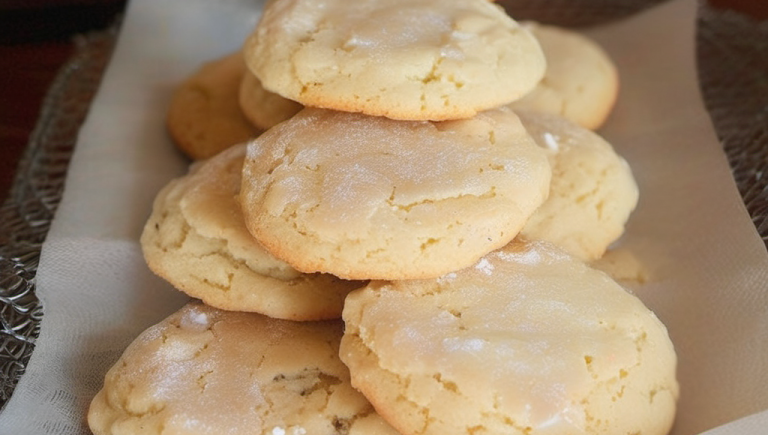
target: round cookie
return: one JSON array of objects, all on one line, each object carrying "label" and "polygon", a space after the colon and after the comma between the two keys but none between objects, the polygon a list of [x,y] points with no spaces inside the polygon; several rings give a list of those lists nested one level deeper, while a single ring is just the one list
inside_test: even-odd
[{"label": "round cookie", "polygon": [[544,151],[533,142],[514,113],[504,108],[484,112],[471,119],[439,122],[405,121],[307,107],[290,119],[276,126],[249,144],[243,175],[241,202],[248,229],[267,250],[302,272],[325,272],[349,279],[402,279],[434,277],[472,264],[484,254],[509,242],[547,195],[551,171]]},{"label": "round cookie", "polygon": [[390,282],[378,281],[349,294],[343,314],[345,330],[340,349],[341,360],[350,368],[352,384],[369,399],[380,415],[404,435],[446,435],[474,433],[489,435],[632,434],[665,435],[672,425],[678,395],[675,352],[662,323],[636,298],[603,273],[595,270],[543,241],[525,244],[512,244],[483,258],[475,266],[437,279]]},{"label": "round cookie", "polygon": [[169,132],[176,146],[192,159],[204,159],[210,157],[234,144],[241,143],[257,135],[260,131],[246,119],[241,111],[238,100],[239,89],[246,67],[241,53],[237,52],[206,63],[180,84],[173,94],[167,114],[166,123]]},{"label": "round cookie", "polygon": [[339,318],[347,292],[364,285],[363,283],[343,280],[327,274],[302,274],[265,251],[246,229],[237,197],[241,181],[241,171],[245,153],[245,144],[239,144],[208,160],[196,164],[188,175],[173,180],[159,192],[155,200],[152,213],[145,225],[141,238],[141,244],[146,261],[151,270],[182,291],[213,306],[229,310],[258,312],[273,317],[294,320],[310,320]]},{"label": "round cookie", "polygon": [[627,162],[613,150],[612,146],[596,133],[579,126],[559,116],[544,113],[516,111],[524,126],[538,144],[548,152],[552,171],[549,197],[530,218],[520,234],[526,238],[550,241],[583,260],[593,260],[601,257],[609,246],[623,234],[626,222],[637,204],[639,194],[637,185]]},{"label": "round cookie", "polygon": [[543,76],[546,67],[544,56],[536,39],[506,14],[500,6],[486,0],[298,0],[275,2],[267,6],[254,32],[247,38],[243,50],[249,69],[259,78],[266,89],[307,106],[357,112],[403,120],[439,120],[467,118],[478,112],[512,102],[531,90]]},{"label": "round cookie", "polygon": [[294,322],[268,318],[257,314],[223,311],[197,303],[190,303],[163,321],[151,327],[136,338],[106,375],[103,387],[93,399],[88,414],[88,424],[95,435],[145,434],[150,435],[209,435],[213,434],[248,435],[292,435],[346,433],[353,435],[397,435],[395,431],[377,416],[365,398],[351,387],[347,368],[338,359],[338,342],[342,333],[342,322]]},{"label": "round cookie", "polygon": [[239,104],[244,114],[251,122],[262,130],[266,130],[279,123],[290,118],[302,109],[302,105],[296,102],[285,98],[277,94],[268,91],[264,89],[260,81],[251,72],[246,72],[242,81],[239,94]]},{"label": "round cookie", "polygon": [[588,129],[596,130],[605,122],[615,104],[618,93],[619,83],[618,71],[610,57],[598,44],[581,33],[563,28],[530,22],[526,22],[522,25],[529,29],[539,41],[547,61],[547,68],[543,80],[528,94],[509,105],[514,109],[534,110],[560,115]]}]

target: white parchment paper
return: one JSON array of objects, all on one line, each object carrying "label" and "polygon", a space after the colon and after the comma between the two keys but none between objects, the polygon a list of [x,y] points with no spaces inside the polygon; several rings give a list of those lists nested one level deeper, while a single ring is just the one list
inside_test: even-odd
[{"label": "white parchment paper", "polygon": [[[185,172],[187,161],[174,149],[164,129],[164,115],[173,88],[204,61],[236,50],[256,23],[261,0],[131,0],[113,60],[80,135],[69,171],[65,193],[42,253],[36,289],[44,308],[41,333],[27,370],[5,410],[0,415],[0,435],[88,434],[85,417],[89,402],[101,386],[104,374],[126,347],[143,330],[181,307],[187,298],[153,275],[144,264],[138,239],[156,193],[168,180]],[[641,200],[622,243],[648,266],[653,281],[634,290],[668,326],[679,356],[679,376],[682,392],[674,435],[690,435],[712,429],[711,435],[760,434],[768,432],[768,254],[743,206],[699,95],[694,65],[695,0],[674,0],[623,21],[587,31],[609,51],[619,67],[622,85],[616,110],[601,133],[629,160],[641,187]]]}]

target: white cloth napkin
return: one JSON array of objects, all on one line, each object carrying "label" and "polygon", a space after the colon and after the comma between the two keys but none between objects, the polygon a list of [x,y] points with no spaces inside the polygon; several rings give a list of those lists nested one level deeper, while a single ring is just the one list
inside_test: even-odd
[{"label": "white cloth napkin", "polygon": [[[164,130],[163,119],[172,88],[203,61],[237,50],[259,16],[260,0],[131,0],[118,45],[80,136],[68,175],[65,194],[43,250],[38,273],[37,291],[44,309],[41,333],[27,370],[5,410],[0,415],[0,435],[88,434],[85,417],[89,402],[101,386],[104,374],[139,332],[178,309],[188,299],[147,270],[137,240],[156,193],[168,180],[185,172],[187,161],[174,149]],[[618,64],[623,84],[617,107],[602,133],[630,163],[640,184],[641,200],[622,243],[648,265],[652,281],[634,290],[666,323],[679,355],[679,376],[682,392],[674,435],[689,435],[711,429],[710,435],[762,434],[768,424],[768,255],[743,206],[699,95],[694,62],[695,0],[674,0],[625,20],[588,31],[607,49]]]}]

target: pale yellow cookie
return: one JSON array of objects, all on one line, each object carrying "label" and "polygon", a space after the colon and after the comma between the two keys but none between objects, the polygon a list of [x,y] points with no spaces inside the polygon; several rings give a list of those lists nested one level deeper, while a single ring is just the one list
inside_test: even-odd
[{"label": "pale yellow cookie", "polygon": [[238,100],[239,89],[246,67],[241,53],[237,52],[204,64],[188,78],[178,86],[172,97],[167,114],[166,124],[173,141],[180,150],[193,159],[205,159],[235,144],[243,142],[257,135],[259,131],[242,113]]},{"label": "pale yellow cookie", "polygon": [[512,244],[483,258],[473,267],[432,280],[377,282],[349,294],[344,309],[345,332],[340,349],[341,360],[349,367],[353,385],[369,399],[379,414],[404,435],[462,435],[476,433],[487,435],[666,434],[672,425],[678,394],[675,351],[663,324],[641,301],[606,276],[543,241],[526,244]]},{"label": "pale yellow cookie", "polygon": [[190,303],[163,321],[151,327],[136,338],[106,375],[102,389],[91,402],[87,422],[95,435],[307,435],[311,434],[398,435],[374,411],[365,398],[350,386],[348,370],[338,358],[338,344],[342,331],[342,322],[294,322],[269,318],[258,314],[222,311],[197,303]]},{"label": "pale yellow cookie", "polygon": [[623,234],[626,223],[637,204],[639,195],[638,187],[627,162],[615,152],[612,146],[600,136],[559,116],[545,113],[517,111],[521,121],[537,143],[548,153],[552,170],[552,177],[549,197],[531,217],[521,232],[522,236],[532,239],[546,240],[555,243],[573,255],[585,260],[593,260],[602,256],[606,249]]},{"label": "pale yellow cookie", "polygon": [[529,32],[508,16],[500,6],[486,0],[285,0],[267,5],[256,29],[245,42],[244,52],[249,68],[261,81],[265,88],[304,105],[383,116],[403,120],[438,120],[468,118],[478,112],[514,101],[532,89],[545,73],[545,60],[539,44]]},{"label": "pale yellow cookie", "polygon": [[608,274],[616,280],[628,287],[637,286],[644,284],[652,279],[651,270],[631,251],[625,248],[616,248],[608,251],[600,258],[590,263],[591,266]]},{"label": "pale yellow cookie", "polygon": [[285,98],[277,94],[265,90],[258,79],[251,72],[246,72],[242,81],[239,94],[239,103],[242,110],[245,115],[251,122],[262,130],[266,130],[279,123],[290,118],[302,109],[302,105],[296,102]]},{"label": "pale yellow cookie", "polygon": [[615,104],[618,95],[619,83],[618,71],[610,57],[595,41],[576,31],[554,26],[526,22],[522,24],[531,31],[540,43],[547,61],[547,69],[543,78],[533,91],[510,105],[513,109],[526,109],[558,114],[588,129],[596,130],[605,122]]},{"label": "pale yellow cookie", "polygon": [[345,112],[306,108],[289,120],[276,126],[249,144],[240,195],[247,227],[268,251],[304,272],[325,272],[349,279],[401,279],[434,277],[472,264],[484,254],[509,242],[547,195],[551,171],[544,151],[530,138],[513,112],[503,109],[484,112],[471,119],[445,122],[400,121]]},{"label": "pale yellow cookie", "polygon": [[152,211],[141,236],[141,244],[146,261],[150,269],[182,291],[211,305],[222,309],[257,312],[279,318],[295,320],[309,320],[339,318],[345,295],[364,283],[341,280],[328,274],[303,274],[277,259],[262,248],[246,229],[237,196],[241,181],[241,172],[246,146],[242,144],[231,148],[208,160],[197,164],[187,175],[171,181],[157,196]]}]

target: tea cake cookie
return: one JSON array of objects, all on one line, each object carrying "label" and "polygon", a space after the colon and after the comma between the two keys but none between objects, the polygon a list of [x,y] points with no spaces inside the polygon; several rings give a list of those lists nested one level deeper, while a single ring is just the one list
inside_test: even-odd
[{"label": "tea cake cookie", "polygon": [[536,39],[495,4],[486,0],[288,0],[268,4],[255,30],[246,40],[243,50],[249,68],[268,90],[305,105],[382,116],[402,120],[440,120],[472,117],[477,112],[512,102],[531,90],[542,77],[546,66],[544,56]]},{"label": "tea cake cookie", "polygon": [[240,108],[238,100],[239,89],[246,67],[241,53],[237,52],[206,63],[180,84],[173,94],[167,114],[166,124],[173,141],[180,150],[193,159],[205,159],[235,144],[243,142],[257,135],[259,130],[246,119]]},{"label": "tea cake cookie", "polygon": [[589,263],[591,267],[602,271],[606,273],[626,287],[630,289],[644,284],[653,279],[652,273],[652,269],[644,262],[631,250],[625,247],[619,247],[608,250],[603,256],[596,260]]},{"label": "tea cake cookie", "polygon": [[325,272],[349,279],[401,279],[434,277],[472,264],[487,252],[502,246],[512,239],[547,195],[551,171],[544,150],[536,145],[513,112],[502,108],[484,112],[471,119],[439,122],[397,120],[307,107],[290,119],[274,127],[249,144],[243,171],[241,202],[248,229],[267,250],[302,272]]},{"label": "tea cake cookie", "polygon": [[340,321],[312,322],[294,322],[269,318],[258,314],[222,311],[194,301],[163,321],[151,327],[136,338],[106,375],[103,387],[92,401],[88,414],[88,424],[95,435],[149,434],[180,435],[226,434],[233,435],[290,435],[346,433],[353,435],[397,435],[395,431],[378,417],[367,400],[350,386],[348,370],[338,358],[338,345],[343,326]]},{"label": "tea cake cookie", "polygon": [[243,112],[250,122],[257,126],[262,130],[266,130],[279,123],[290,118],[302,109],[302,105],[296,102],[285,98],[277,94],[265,90],[258,79],[252,73],[248,72],[244,75],[239,92],[239,103]]},{"label": "tea cake cookie", "polygon": [[672,425],[678,394],[676,375],[676,355],[663,323],[636,298],[603,273],[590,268],[544,241],[510,245],[485,257],[473,267],[432,280],[377,281],[348,295],[344,310],[345,331],[339,354],[350,370],[353,385],[371,401],[378,413],[403,435],[502,434],[506,435],[615,434],[665,435]]},{"label": "tea cake cookie", "polygon": [[241,181],[241,171],[245,153],[245,144],[240,144],[194,166],[188,175],[175,179],[160,191],[156,198],[151,215],[145,225],[141,238],[141,244],[146,261],[150,269],[180,290],[213,306],[229,310],[258,312],[273,317],[294,320],[310,320],[336,318],[340,316],[344,298],[348,292],[363,285],[359,282],[346,281],[327,274],[302,274],[263,249],[247,230],[237,197]]},{"label": "tea cake cookie", "polygon": [[509,105],[514,109],[526,109],[558,114],[586,128],[596,130],[604,123],[614,106],[618,95],[619,79],[617,68],[607,53],[595,41],[576,31],[554,26],[526,22],[522,24],[531,31],[540,43],[547,61],[547,69],[541,82],[528,94]]},{"label": "tea cake cookie", "polygon": [[639,195],[638,188],[630,168],[625,159],[618,155],[610,144],[597,134],[556,115],[532,112],[518,111],[517,113],[527,130],[541,147],[547,151],[552,169],[552,177],[549,197],[527,222],[520,234],[526,238],[546,240],[558,245],[571,254],[585,260],[593,260],[601,257],[608,247],[623,234],[626,223],[637,204]]}]

